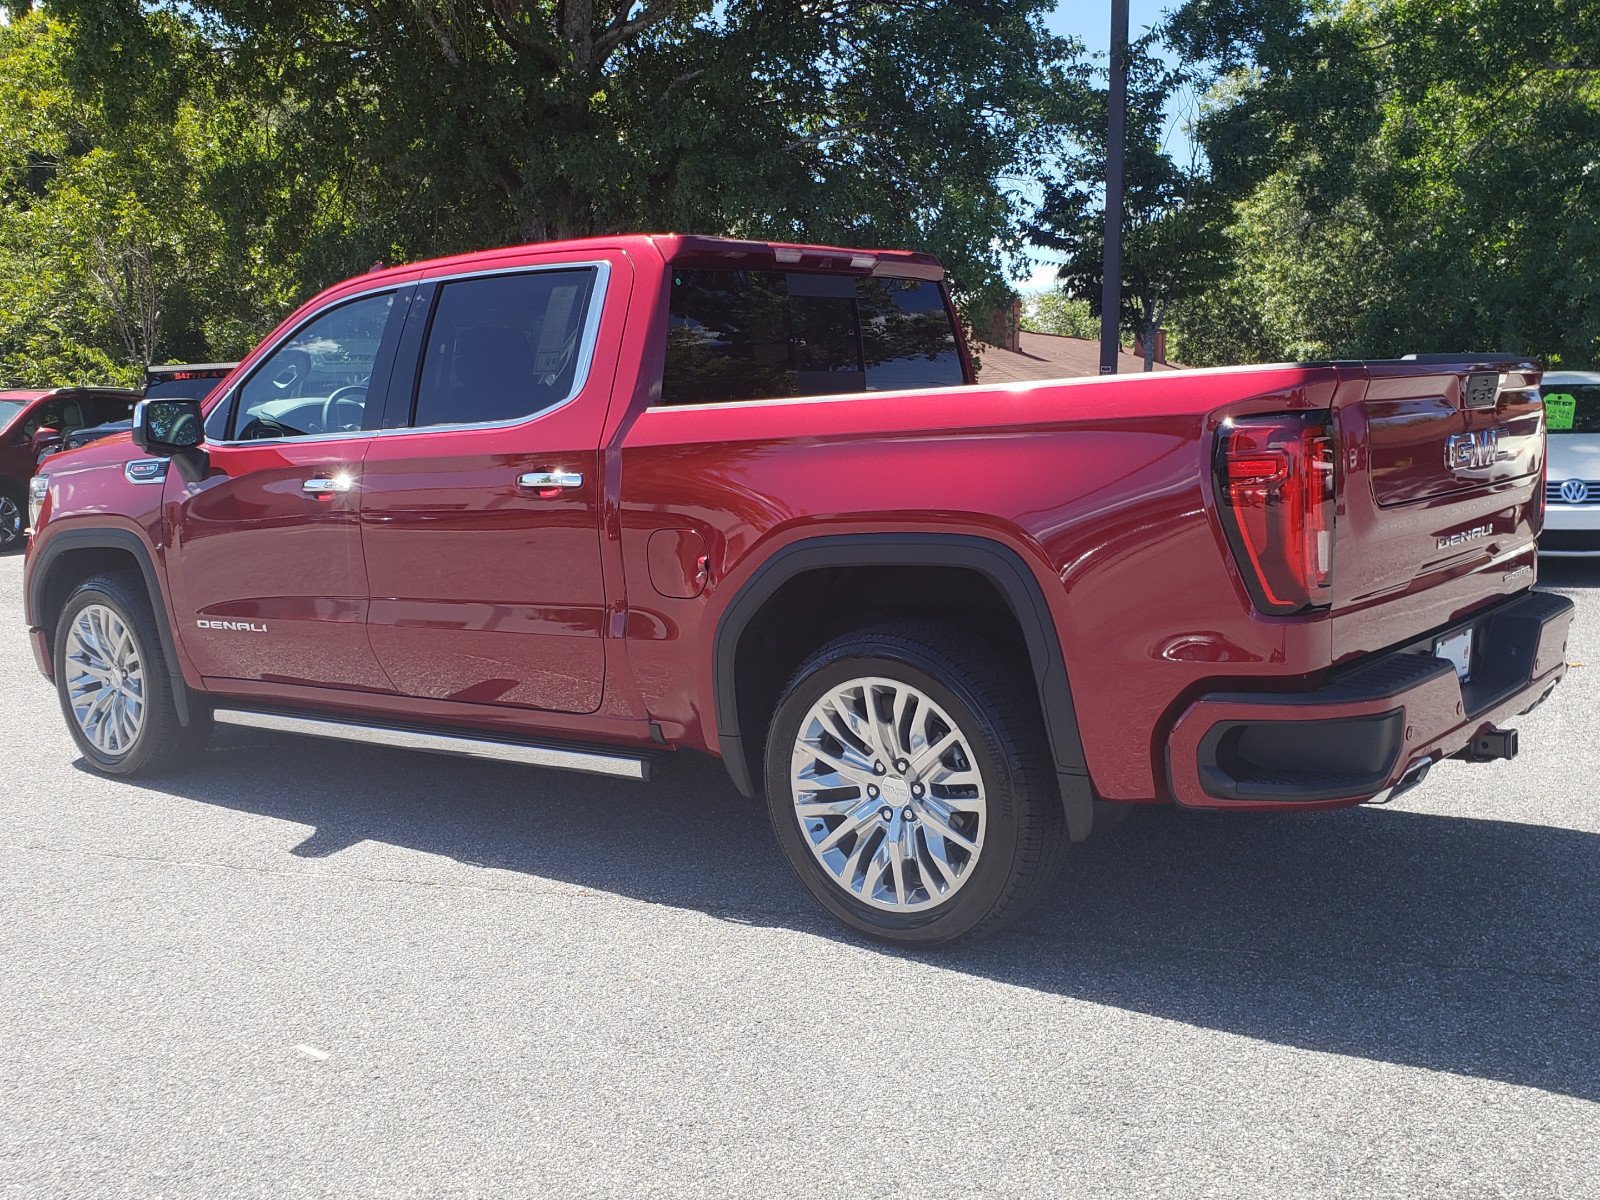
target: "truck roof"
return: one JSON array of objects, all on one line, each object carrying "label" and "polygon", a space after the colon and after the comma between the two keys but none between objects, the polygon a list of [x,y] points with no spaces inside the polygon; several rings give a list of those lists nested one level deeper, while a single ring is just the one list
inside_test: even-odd
[{"label": "truck roof", "polygon": [[0,400],[28,403],[54,396],[67,397],[81,395],[106,395],[138,397],[139,393],[135,390],[112,386],[83,385],[52,388],[13,389],[0,390]]},{"label": "truck roof", "polygon": [[378,278],[424,268],[478,265],[499,257],[526,253],[530,249],[559,253],[579,254],[603,248],[618,248],[639,253],[655,253],[666,263],[685,259],[722,260],[728,264],[769,265],[776,268],[795,267],[941,279],[945,276],[941,262],[933,255],[905,250],[856,248],[739,239],[708,235],[671,233],[651,234],[637,233],[517,245],[373,269],[367,277]]}]

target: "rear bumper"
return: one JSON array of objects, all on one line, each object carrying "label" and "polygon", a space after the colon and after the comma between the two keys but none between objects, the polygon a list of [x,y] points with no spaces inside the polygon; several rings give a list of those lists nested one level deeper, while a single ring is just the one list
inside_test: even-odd
[{"label": "rear bumper", "polygon": [[[1318,689],[1294,693],[1220,692],[1200,696],[1178,717],[1168,742],[1167,765],[1172,794],[1181,805],[1198,808],[1337,808],[1365,802],[1393,789],[1419,765],[1460,752],[1481,731],[1525,712],[1543,700],[1565,673],[1567,634],[1574,610],[1570,600],[1548,593],[1526,592],[1420,641],[1345,665]],[[1474,632],[1470,681],[1461,683],[1451,662],[1432,655],[1433,638],[1470,628]]]}]

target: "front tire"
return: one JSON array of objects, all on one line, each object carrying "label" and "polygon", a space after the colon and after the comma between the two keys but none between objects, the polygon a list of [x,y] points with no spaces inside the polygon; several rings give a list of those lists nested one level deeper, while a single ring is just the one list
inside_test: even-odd
[{"label": "front tire", "polygon": [[27,498],[23,491],[9,482],[0,482],[0,556],[19,550],[23,546],[27,509]]},{"label": "front tire", "polygon": [[54,637],[54,667],[59,700],[68,728],[85,760],[98,772],[123,777],[158,774],[182,763],[206,745],[212,728],[209,710],[191,707],[189,726],[179,720],[153,610],[138,575],[108,574],[87,579],[72,592],[61,612]]},{"label": "front tire", "polygon": [[839,637],[809,657],[784,690],[768,735],[765,775],[769,810],[777,840],[798,877],[824,908],[859,933],[905,946],[930,946],[997,930],[1023,913],[1055,876],[1066,842],[1065,824],[1029,670],[987,643],[940,624],[905,623],[877,627]]}]

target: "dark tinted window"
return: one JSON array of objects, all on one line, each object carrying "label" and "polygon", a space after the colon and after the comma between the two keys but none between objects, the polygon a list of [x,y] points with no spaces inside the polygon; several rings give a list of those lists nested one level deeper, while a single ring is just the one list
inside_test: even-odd
[{"label": "dark tinted window", "polygon": [[38,406],[29,413],[22,425],[22,432],[30,439],[38,429],[46,427],[61,430],[63,415],[59,402],[52,402]]},{"label": "dark tinted window", "polygon": [[583,331],[595,276],[593,268],[480,277],[443,284],[427,339],[415,402],[414,423],[418,426],[509,421],[529,417],[561,403],[571,395],[582,354]]},{"label": "dark tinted window", "polygon": [[1549,433],[1600,433],[1600,385],[1547,384],[1543,389]]},{"label": "dark tinted window", "polygon": [[82,411],[85,428],[107,423],[125,421],[130,419],[135,400],[109,397],[87,398],[82,401]]},{"label": "dark tinted window", "polygon": [[954,331],[939,285],[931,280],[862,278],[812,273],[684,269],[674,271],[662,403],[688,404],[957,385],[964,382]]}]

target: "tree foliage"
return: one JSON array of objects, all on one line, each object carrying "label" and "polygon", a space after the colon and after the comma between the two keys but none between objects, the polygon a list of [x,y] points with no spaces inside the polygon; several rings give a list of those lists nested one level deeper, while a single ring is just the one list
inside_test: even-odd
[{"label": "tree foliage", "polygon": [[1027,298],[1024,304],[1021,321],[1022,328],[1032,332],[1097,340],[1100,332],[1099,320],[1087,300],[1071,296],[1061,289],[1052,289]]},{"label": "tree foliage", "polygon": [[1588,366],[1600,355],[1600,7],[1591,0],[1359,0],[1336,4],[1281,0],[1188,0],[1173,18],[1172,36],[1191,59],[1213,62],[1223,79],[1198,130],[1220,189],[1236,201],[1227,229],[1233,265],[1225,285],[1182,307],[1175,320],[1185,361],[1393,355],[1416,351],[1509,350],[1540,355],[1553,365]]},{"label": "tree foliage", "polygon": [[[1202,292],[1223,274],[1216,207],[1209,182],[1198,162],[1180,163],[1164,146],[1168,105],[1186,82],[1183,72],[1167,65],[1154,51],[1156,39],[1152,33],[1130,46],[1124,193],[1120,329],[1144,342],[1148,369],[1156,337],[1173,305]],[[1092,318],[1101,316],[1105,229],[1105,189],[1109,112],[1108,92],[1098,90],[1073,120],[1077,148],[1061,175],[1047,182],[1034,231],[1037,241],[1066,255],[1059,276],[1064,294],[1087,304]]]},{"label": "tree foliage", "polygon": [[978,308],[1001,298],[1031,210],[1021,182],[1038,174],[1085,85],[1076,45],[1044,30],[1048,0],[798,0],[792,3],[695,0],[53,0],[42,13],[14,4],[0,41],[9,107],[0,107],[8,189],[0,199],[0,267],[26,301],[0,335],[0,376],[123,376],[144,359],[238,354],[296,298],[369,265],[518,242],[619,231],[666,229],[927,249],[943,257],[965,301]]},{"label": "tree foliage", "polygon": [[10,23],[0,27],[0,380],[11,384],[134,381],[145,364],[167,358],[239,354],[289,299],[285,272],[263,261],[242,272],[213,188],[230,157],[228,108],[203,89],[170,94],[164,101],[113,111],[74,90],[64,71],[72,40],[68,27],[47,15],[14,13]]}]

